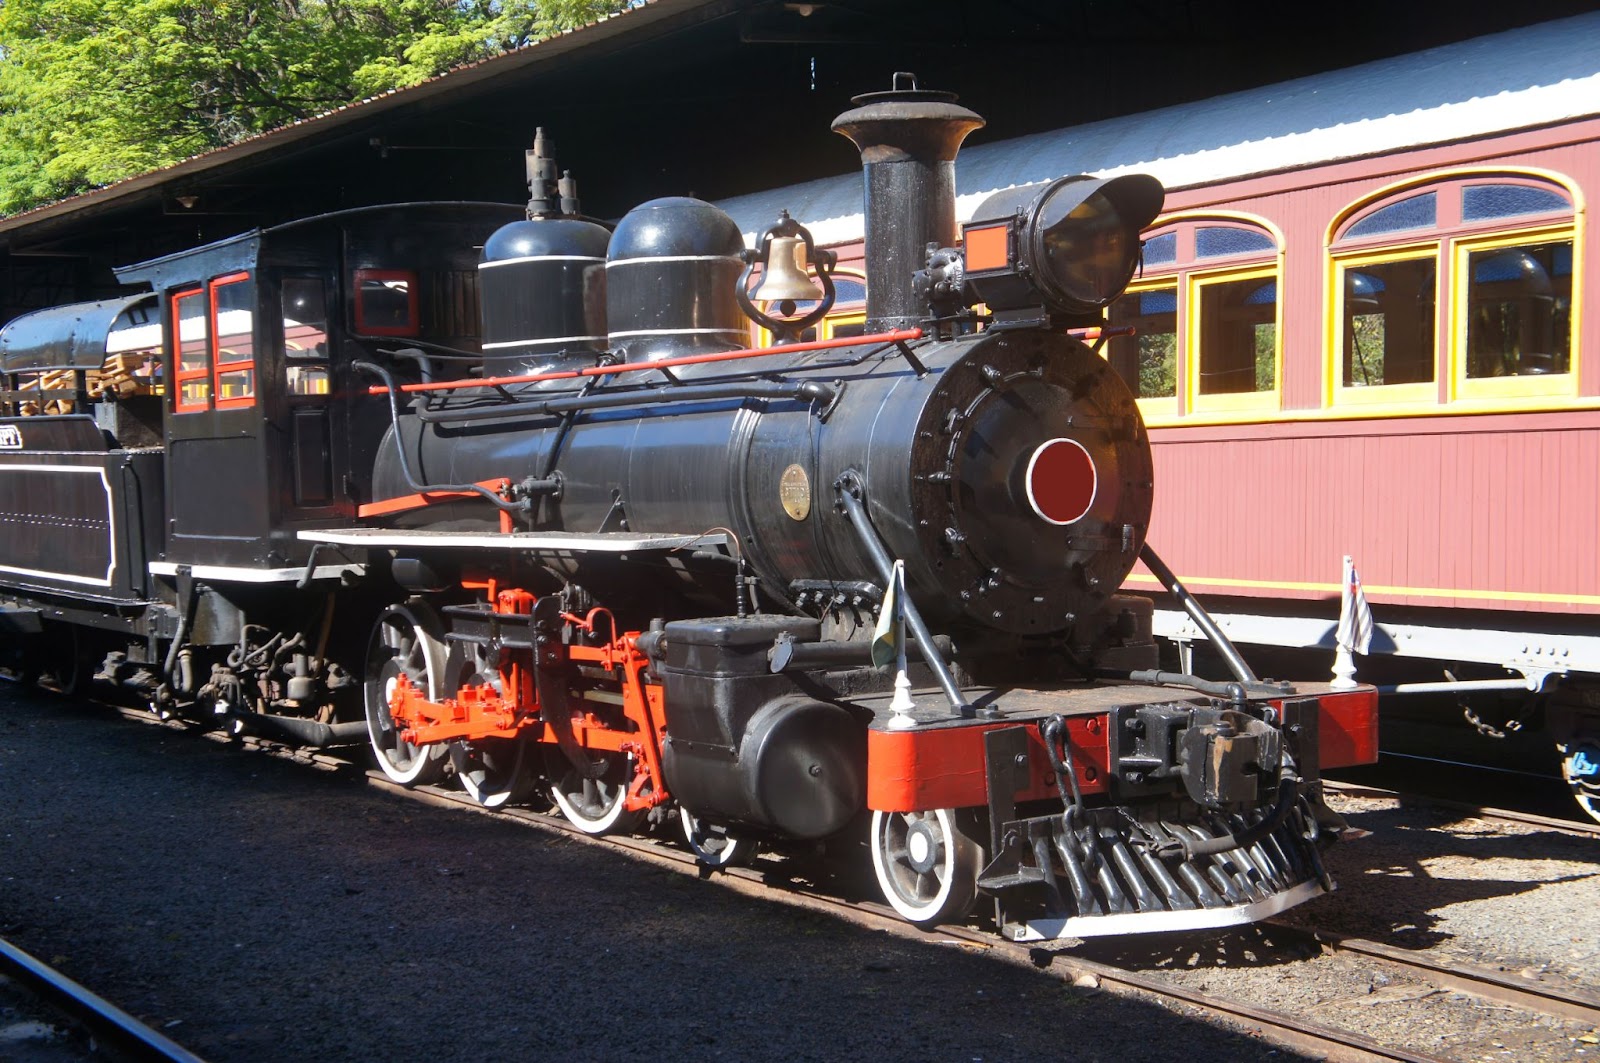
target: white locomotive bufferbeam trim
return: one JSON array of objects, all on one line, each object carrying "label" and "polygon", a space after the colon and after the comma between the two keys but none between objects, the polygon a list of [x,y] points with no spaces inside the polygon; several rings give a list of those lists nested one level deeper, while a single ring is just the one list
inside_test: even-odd
[{"label": "white locomotive bufferbeam trim", "polygon": [[106,469],[102,466],[82,466],[0,463],[0,472],[34,472],[95,474],[99,476],[106,498],[108,564],[103,578],[27,568],[0,564],[0,572],[45,579],[80,585],[109,588],[113,586],[116,569],[116,547],[118,532],[115,499]]},{"label": "white locomotive bufferbeam trim", "polygon": [[673,534],[513,532],[509,533],[402,530],[374,528],[300,531],[297,536],[304,541],[381,548],[471,548],[553,553],[671,551],[700,546],[725,545],[728,541],[726,533]]},{"label": "white locomotive bufferbeam trim", "polygon": [[1042,918],[1007,924],[1002,930],[1003,937],[1016,942],[1057,940],[1064,938],[1083,938],[1125,934],[1188,931],[1246,925],[1273,916],[1324,893],[1321,883],[1313,879],[1259,901],[1223,907],[1175,911],[1147,911],[1084,917]]},{"label": "white locomotive bufferbeam trim", "polygon": [[[1498,665],[1528,676],[1528,689],[1539,689],[1545,675],[1573,672],[1600,673],[1600,636],[1591,635],[1375,622],[1370,656],[1384,655]],[[1213,612],[1211,617],[1233,642],[1288,648],[1335,650],[1337,621],[1318,617],[1278,616]],[[1188,616],[1179,610],[1156,608],[1152,625],[1156,635],[1178,642],[1205,641],[1205,636]]]},{"label": "white locomotive bufferbeam trim", "polygon": [[[257,584],[268,583],[297,582],[305,575],[305,566],[278,568],[253,568],[244,566],[194,565],[187,568],[194,579]],[[357,574],[364,573],[366,565],[354,562],[318,566],[312,573],[312,580],[336,578],[348,573]],[[170,577],[177,575],[181,565],[174,562],[150,562],[147,567],[152,575]]]},{"label": "white locomotive bufferbeam trim", "polygon": [[482,345],[483,351],[555,343],[604,342],[608,337],[604,335],[586,335],[582,336],[566,336],[486,343]]},{"label": "white locomotive bufferbeam trim", "polygon": [[562,255],[537,255],[533,256],[525,256],[480,263],[479,270],[532,262],[571,261],[578,262],[602,262],[606,259],[602,256]]}]

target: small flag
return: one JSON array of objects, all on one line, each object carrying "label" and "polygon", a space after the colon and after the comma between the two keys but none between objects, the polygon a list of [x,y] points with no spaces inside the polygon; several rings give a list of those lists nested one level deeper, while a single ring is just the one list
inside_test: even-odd
[{"label": "small flag", "polygon": [[1374,629],[1373,617],[1352,558],[1346,554],[1343,563],[1343,573],[1341,593],[1341,611],[1336,637],[1340,646],[1364,655],[1369,652]]},{"label": "small flag", "polygon": [[889,585],[885,592],[871,643],[871,658],[874,666],[883,667],[893,664],[900,655],[904,638],[904,626],[901,614],[901,602],[904,591],[904,561],[896,560],[894,565]]}]

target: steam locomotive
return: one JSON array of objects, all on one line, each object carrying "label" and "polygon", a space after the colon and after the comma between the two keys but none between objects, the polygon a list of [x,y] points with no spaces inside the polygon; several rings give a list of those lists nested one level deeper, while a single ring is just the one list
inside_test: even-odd
[{"label": "steam locomotive", "polygon": [[[26,314],[1,330],[0,635],[14,671],[48,671],[69,691],[95,678],[138,691],[154,709],[313,745],[369,742],[384,774],[405,785],[452,777],[485,806],[520,801],[540,789],[585,832],[672,828],[712,868],[749,860],[761,846],[854,851],[863,832],[884,898],[906,919],[926,925],[963,917],[982,894],[1006,936],[1022,940],[1223,926],[1265,917],[1331,888],[1318,851],[1340,826],[1320,800],[1320,769],[1376,759],[1374,692],[1261,681],[1212,626],[1233,675],[1223,682],[1159,671],[1148,599],[1116,592],[1141,557],[1203,625],[1206,616],[1144,541],[1154,491],[1149,443],[1134,400],[1100,354],[1103,309],[1128,283],[1164,193],[1151,177],[1072,178],[995,194],[957,234],[952,167],[977,114],[899,77],[889,91],[860,96],[833,126],[862,150],[867,223],[868,321],[861,337],[803,341],[832,298],[831,255],[784,215],[749,249],[729,216],[698,199],[655,199],[607,226],[585,216],[541,138],[529,154],[530,204],[408,204],[346,211],[247,234],[117,271],[144,294]],[[749,348],[752,319],[781,342]]]}]

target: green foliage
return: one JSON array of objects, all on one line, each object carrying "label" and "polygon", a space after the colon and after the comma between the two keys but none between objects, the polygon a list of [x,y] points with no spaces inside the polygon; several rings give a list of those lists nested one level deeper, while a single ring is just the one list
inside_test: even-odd
[{"label": "green foliage", "polygon": [[0,0],[0,213],[11,213],[128,177],[393,88],[415,84],[452,66],[501,53],[625,8],[629,0]]},{"label": "green foliage", "polygon": [[1276,385],[1275,375],[1276,369],[1276,323],[1255,324],[1253,331],[1254,341],[1255,392],[1272,391]]},{"label": "green foliage", "polygon": [[1176,332],[1151,332],[1138,335],[1139,365],[1139,389],[1138,394],[1139,398],[1170,397],[1176,395]]},{"label": "green foliage", "polygon": [[1348,319],[1349,330],[1347,334],[1347,363],[1344,384],[1348,386],[1376,386],[1391,382],[1385,379],[1386,346],[1385,315],[1381,313],[1351,314]]}]

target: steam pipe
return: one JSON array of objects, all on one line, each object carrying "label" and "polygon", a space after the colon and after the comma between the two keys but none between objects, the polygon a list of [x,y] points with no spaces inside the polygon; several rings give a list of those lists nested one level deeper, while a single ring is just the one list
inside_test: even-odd
[{"label": "steam pipe", "polygon": [[1201,605],[1147,543],[1141,549],[1140,558],[1149,569],[1174,597],[1223,656],[1234,675],[1241,683],[1249,685],[1258,683],[1257,677],[1236,648]]},{"label": "steam pipe", "polygon": [[[800,642],[788,636],[780,636],[768,654],[770,671],[776,673],[787,671],[804,671],[836,666],[847,667],[864,667],[872,664],[870,643],[863,641],[834,641]],[[934,651],[939,655],[951,653],[954,645],[947,635],[935,636]],[[913,655],[927,659],[921,643],[909,638],[907,644],[908,656]]]},{"label": "steam pipe", "polygon": [[[870,521],[863,502],[861,485],[854,472],[846,472],[836,484],[839,497],[848,518],[878,573],[884,587],[889,587],[894,577],[894,562]],[[935,648],[936,644],[909,593],[903,596],[901,604],[910,638],[925,649],[924,658],[953,709],[963,718],[974,718],[978,712],[963,697],[946,663]]]},{"label": "steam pipe", "polygon": [[414,411],[420,420],[430,423],[475,422],[634,406],[644,406],[668,402],[711,401],[735,398],[795,399],[827,406],[836,397],[833,388],[821,382],[753,382],[691,386],[665,386],[644,390],[582,394],[496,406],[455,410],[421,409]]}]

